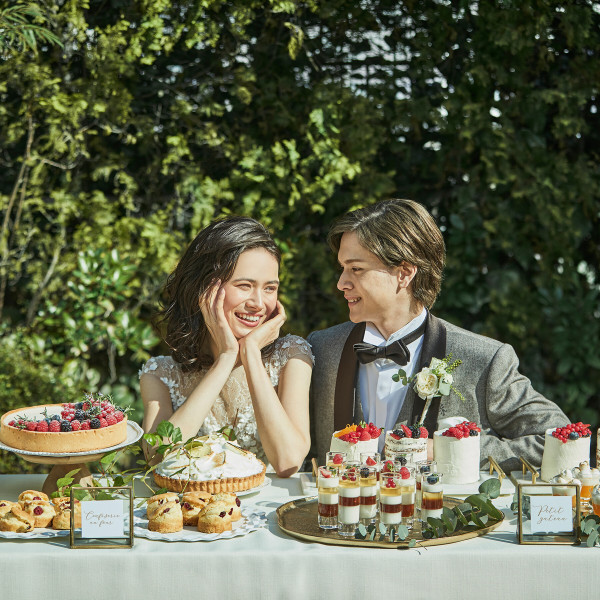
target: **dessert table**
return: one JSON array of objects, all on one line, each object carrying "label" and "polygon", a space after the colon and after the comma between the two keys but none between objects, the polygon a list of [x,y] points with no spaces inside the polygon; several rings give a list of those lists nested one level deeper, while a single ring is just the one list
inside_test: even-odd
[{"label": "dessert table", "polygon": [[[404,550],[336,546],[300,541],[282,532],[277,525],[276,508],[286,502],[303,496],[298,475],[284,480],[270,474],[271,484],[257,494],[242,498],[242,506],[267,513],[267,526],[244,536],[207,542],[160,542],[136,537],[133,549],[74,550],[69,548],[68,536],[48,539],[0,540],[0,572],[3,599],[17,600],[33,598],[60,599],[78,595],[87,600],[121,598],[145,599],[241,599],[369,598],[402,594],[414,600],[421,598],[487,598],[593,598],[600,587],[600,549],[582,546],[518,545],[515,534],[515,519],[509,508],[512,496],[503,496],[494,501],[507,517],[497,529],[484,536],[452,544]],[[15,500],[24,489],[39,489],[44,480],[44,475],[0,475],[0,499]]]}]

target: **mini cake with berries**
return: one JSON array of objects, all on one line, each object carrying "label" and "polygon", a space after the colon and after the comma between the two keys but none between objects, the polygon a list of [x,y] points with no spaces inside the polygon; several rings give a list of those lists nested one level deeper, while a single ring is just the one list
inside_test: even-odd
[{"label": "mini cake with berries", "polygon": [[480,429],[475,422],[469,422],[462,417],[453,417],[441,420],[439,424],[442,428],[434,433],[433,439],[434,459],[437,464],[438,471],[444,475],[444,483],[451,484],[466,484],[478,482],[480,478]]},{"label": "mini cake with berries", "polygon": [[396,453],[412,453],[414,463],[427,460],[427,444],[428,432],[425,427],[417,425],[409,426],[403,424],[395,430],[386,432],[384,451],[386,458],[393,458]]},{"label": "mini cake with berries", "polygon": [[34,406],[11,411],[3,415],[0,421],[0,442],[13,448],[33,452],[64,453],[94,451],[118,445],[127,439],[127,418],[124,411],[114,406],[108,397],[99,394],[95,396],[88,394],[83,402]]},{"label": "mini cake with berries", "polygon": [[376,427],[371,423],[367,424],[363,423],[350,425],[339,431],[334,432],[332,436],[330,447],[331,452],[341,452],[346,453],[346,460],[350,462],[359,461],[362,453],[378,453],[379,439],[383,430]]},{"label": "mini cake with berries", "polygon": [[566,469],[571,469],[583,462],[590,462],[590,447],[591,431],[588,425],[580,422],[546,430],[541,469],[541,479],[547,482]]}]

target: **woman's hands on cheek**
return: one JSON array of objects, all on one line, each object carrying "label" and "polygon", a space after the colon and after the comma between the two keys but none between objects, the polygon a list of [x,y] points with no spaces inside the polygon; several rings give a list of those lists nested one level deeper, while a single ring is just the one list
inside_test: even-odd
[{"label": "woman's hands on cheek", "polygon": [[262,323],[246,336],[239,340],[240,348],[245,349],[249,347],[255,347],[260,350],[277,339],[279,336],[279,332],[286,319],[285,309],[279,300],[277,301],[275,309],[270,317]]},{"label": "woman's hands on cheek", "polygon": [[237,358],[239,351],[239,345],[226,318],[223,310],[225,294],[225,290],[221,285],[221,281],[217,280],[207,293],[200,301],[200,308],[213,343],[216,348],[217,354],[216,358],[220,355],[226,354],[233,355]]}]

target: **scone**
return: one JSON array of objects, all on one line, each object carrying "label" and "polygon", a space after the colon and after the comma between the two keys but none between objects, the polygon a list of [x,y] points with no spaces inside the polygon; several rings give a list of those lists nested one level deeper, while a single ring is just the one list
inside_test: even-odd
[{"label": "scone", "polygon": [[[70,497],[60,497],[51,499],[56,511],[56,515],[53,517],[52,524],[52,528],[59,530],[66,530],[70,529],[70,520],[71,516],[70,501]],[[76,528],[81,528],[81,506],[79,501],[75,499],[75,514],[74,519]]]},{"label": "scone", "polygon": [[35,521],[35,528],[43,528],[47,527],[56,515],[56,511],[54,505],[50,502],[42,500],[31,500],[29,501],[20,501],[19,503],[22,509],[33,517]]},{"label": "scone", "polygon": [[221,501],[225,502],[228,507],[228,513],[234,523],[242,518],[241,509],[241,503],[239,499],[235,493],[231,492],[222,492],[212,496],[212,501]]},{"label": "scone", "polygon": [[48,496],[44,493],[39,491],[31,490],[26,490],[21,493],[18,498],[19,503],[26,501],[38,500],[42,500],[48,502],[50,501]]},{"label": "scone", "polygon": [[[149,500],[147,512],[149,521],[148,526],[148,530],[163,533],[172,533],[177,532],[183,529],[183,515],[179,499],[176,494],[164,494],[151,498],[150,500],[159,499],[151,503]],[[164,498],[164,496],[175,496],[175,498]]]},{"label": "scone", "polygon": [[0,508],[0,531],[23,533],[27,533],[33,531],[35,524],[35,519],[29,514],[20,508],[19,504],[13,504],[11,507],[7,506]]},{"label": "scone", "polygon": [[[2,512],[7,512],[6,507],[12,507],[15,503],[11,501],[5,500],[0,500],[0,514],[4,513]],[[2,511],[3,507],[6,510]]]},{"label": "scone", "polygon": [[150,520],[151,515],[163,505],[168,502],[179,503],[179,496],[175,493],[171,492],[167,492],[162,494],[156,495],[148,499],[147,504],[147,516]]},{"label": "scone", "polygon": [[211,499],[211,494],[207,492],[185,492],[182,497],[181,503],[184,525],[189,525],[196,526],[198,521],[198,516],[200,512],[208,503]]},{"label": "scone", "polygon": [[224,501],[210,501],[200,513],[198,517],[198,523],[197,527],[199,532],[206,533],[221,533],[232,529],[232,522],[231,517],[228,513],[231,508]]}]

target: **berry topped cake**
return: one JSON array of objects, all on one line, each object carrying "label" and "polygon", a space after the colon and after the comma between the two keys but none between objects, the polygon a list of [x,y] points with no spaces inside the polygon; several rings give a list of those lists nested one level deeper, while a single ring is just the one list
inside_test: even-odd
[{"label": "berry topped cake", "polygon": [[477,482],[480,478],[480,429],[475,422],[469,422],[462,417],[454,417],[440,421],[440,426],[446,427],[435,432],[433,437],[434,459],[437,463],[438,471],[444,475],[444,483],[453,484],[465,484]]},{"label": "berry topped cake", "polygon": [[377,453],[379,441],[382,431],[372,423],[367,424],[363,422],[359,424],[347,425],[344,429],[334,432],[332,436],[330,448],[330,452],[346,452],[346,461],[360,461],[360,455],[363,453]]},{"label": "berry topped cake", "polygon": [[588,424],[579,422],[565,426],[546,430],[541,469],[541,479],[548,482],[554,477],[566,469],[571,469],[583,462],[589,462],[590,456],[590,445],[591,431]]},{"label": "berry topped cake", "polygon": [[427,460],[427,444],[428,432],[425,427],[418,425],[409,426],[402,424],[399,428],[387,432],[385,439],[385,447],[384,451],[387,458],[392,458],[397,453],[404,453],[409,452],[413,454],[413,462],[417,462]]},{"label": "berry topped cake", "polygon": [[0,442],[17,449],[33,452],[63,453],[95,451],[117,445],[127,440],[127,418],[124,410],[114,406],[108,397],[101,394],[95,396],[88,394],[82,402],[34,406],[11,411],[3,415],[0,421]]}]

